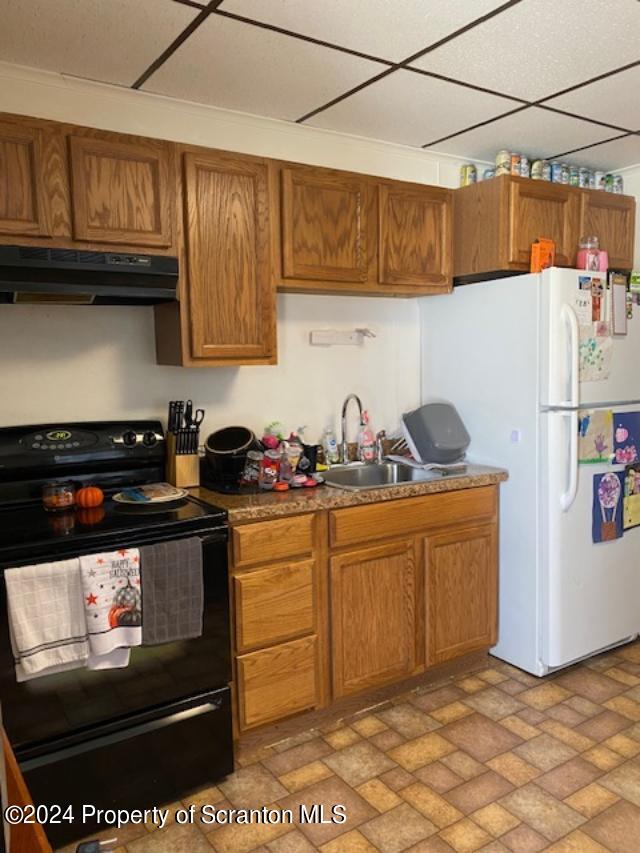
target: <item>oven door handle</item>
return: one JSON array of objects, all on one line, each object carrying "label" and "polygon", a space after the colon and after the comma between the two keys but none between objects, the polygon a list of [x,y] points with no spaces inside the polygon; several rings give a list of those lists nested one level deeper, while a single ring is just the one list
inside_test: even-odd
[{"label": "oven door handle", "polygon": [[90,751],[128,740],[132,738],[165,728],[171,725],[184,722],[207,713],[218,711],[222,707],[223,701],[220,697],[209,702],[143,723],[128,727],[107,735],[100,736],[76,745],[64,748],[60,750],[20,762],[21,770],[27,771]]}]

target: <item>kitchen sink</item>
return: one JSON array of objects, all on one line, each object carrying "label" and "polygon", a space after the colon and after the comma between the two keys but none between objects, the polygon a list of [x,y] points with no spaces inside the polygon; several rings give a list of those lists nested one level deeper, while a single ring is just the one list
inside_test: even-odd
[{"label": "kitchen sink", "polygon": [[355,491],[387,487],[404,484],[417,483],[440,478],[444,475],[441,471],[428,471],[390,462],[349,466],[337,466],[325,472],[323,476],[327,484],[336,488]]}]

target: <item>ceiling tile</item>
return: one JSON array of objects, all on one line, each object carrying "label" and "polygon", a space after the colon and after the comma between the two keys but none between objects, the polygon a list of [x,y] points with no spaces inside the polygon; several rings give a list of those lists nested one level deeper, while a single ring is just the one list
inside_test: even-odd
[{"label": "ceiling tile", "polygon": [[497,152],[502,149],[524,153],[531,157],[550,157],[560,152],[601,141],[612,136],[610,130],[578,119],[547,111],[537,107],[530,107],[523,110],[429,147],[433,150],[465,158],[493,161]]},{"label": "ceiling tile", "polygon": [[537,0],[525,0],[415,61],[418,67],[528,100],[543,98],[636,60],[640,57],[640,2],[636,0]]},{"label": "ceiling tile", "polygon": [[222,10],[240,15],[388,60],[400,61],[450,34],[501,5],[504,0],[404,0],[351,0],[347,3],[341,0],[271,0],[267,4],[263,0],[223,0]]},{"label": "ceiling tile", "polygon": [[573,164],[610,171],[624,168],[630,166],[640,165],[640,135],[632,135],[589,147],[589,148],[566,155],[566,160]]},{"label": "ceiling tile", "polygon": [[399,70],[311,118],[307,123],[317,127],[416,146],[461,130],[465,127],[503,113],[517,106],[517,101],[477,92],[457,85],[405,70]]},{"label": "ceiling tile", "polygon": [[166,0],[56,0],[0,0],[0,60],[110,83],[131,85],[155,59],[198,14],[198,10]]},{"label": "ceiling tile", "polygon": [[380,72],[380,64],[358,58],[214,15],[209,17],[194,33],[143,86],[144,90],[221,107],[277,118],[293,120]]},{"label": "ceiling tile", "polygon": [[640,99],[637,95],[640,91],[640,65],[632,68],[545,102],[546,105],[565,110],[572,113],[605,122],[627,129],[640,130]]}]

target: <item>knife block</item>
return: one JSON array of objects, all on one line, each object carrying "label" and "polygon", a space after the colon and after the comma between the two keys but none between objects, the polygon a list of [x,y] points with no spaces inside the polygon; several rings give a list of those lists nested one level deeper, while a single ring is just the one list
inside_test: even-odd
[{"label": "knife block", "polygon": [[192,454],[176,454],[176,436],[172,433],[167,433],[166,437],[167,457],[166,474],[168,482],[178,488],[187,488],[199,486],[200,459],[198,453]]}]

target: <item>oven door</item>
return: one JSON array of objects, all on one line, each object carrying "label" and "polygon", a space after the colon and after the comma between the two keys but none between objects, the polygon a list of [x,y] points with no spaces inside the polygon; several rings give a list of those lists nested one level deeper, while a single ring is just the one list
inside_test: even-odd
[{"label": "oven door", "polygon": [[[119,669],[90,671],[82,668],[17,683],[9,639],[5,583],[0,584],[0,694],[2,698],[3,722],[17,757],[22,761],[85,741],[101,723],[124,721],[131,716],[150,709],[161,709],[171,704],[225,686],[230,680],[230,639],[226,531],[201,535],[203,547],[204,603],[203,635],[198,638],[155,646],[132,648],[129,666]],[[137,547],[146,541],[114,542],[113,547]],[[52,559],[61,559],[75,555],[58,552]],[[163,538],[156,535],[154,543]]]}]

